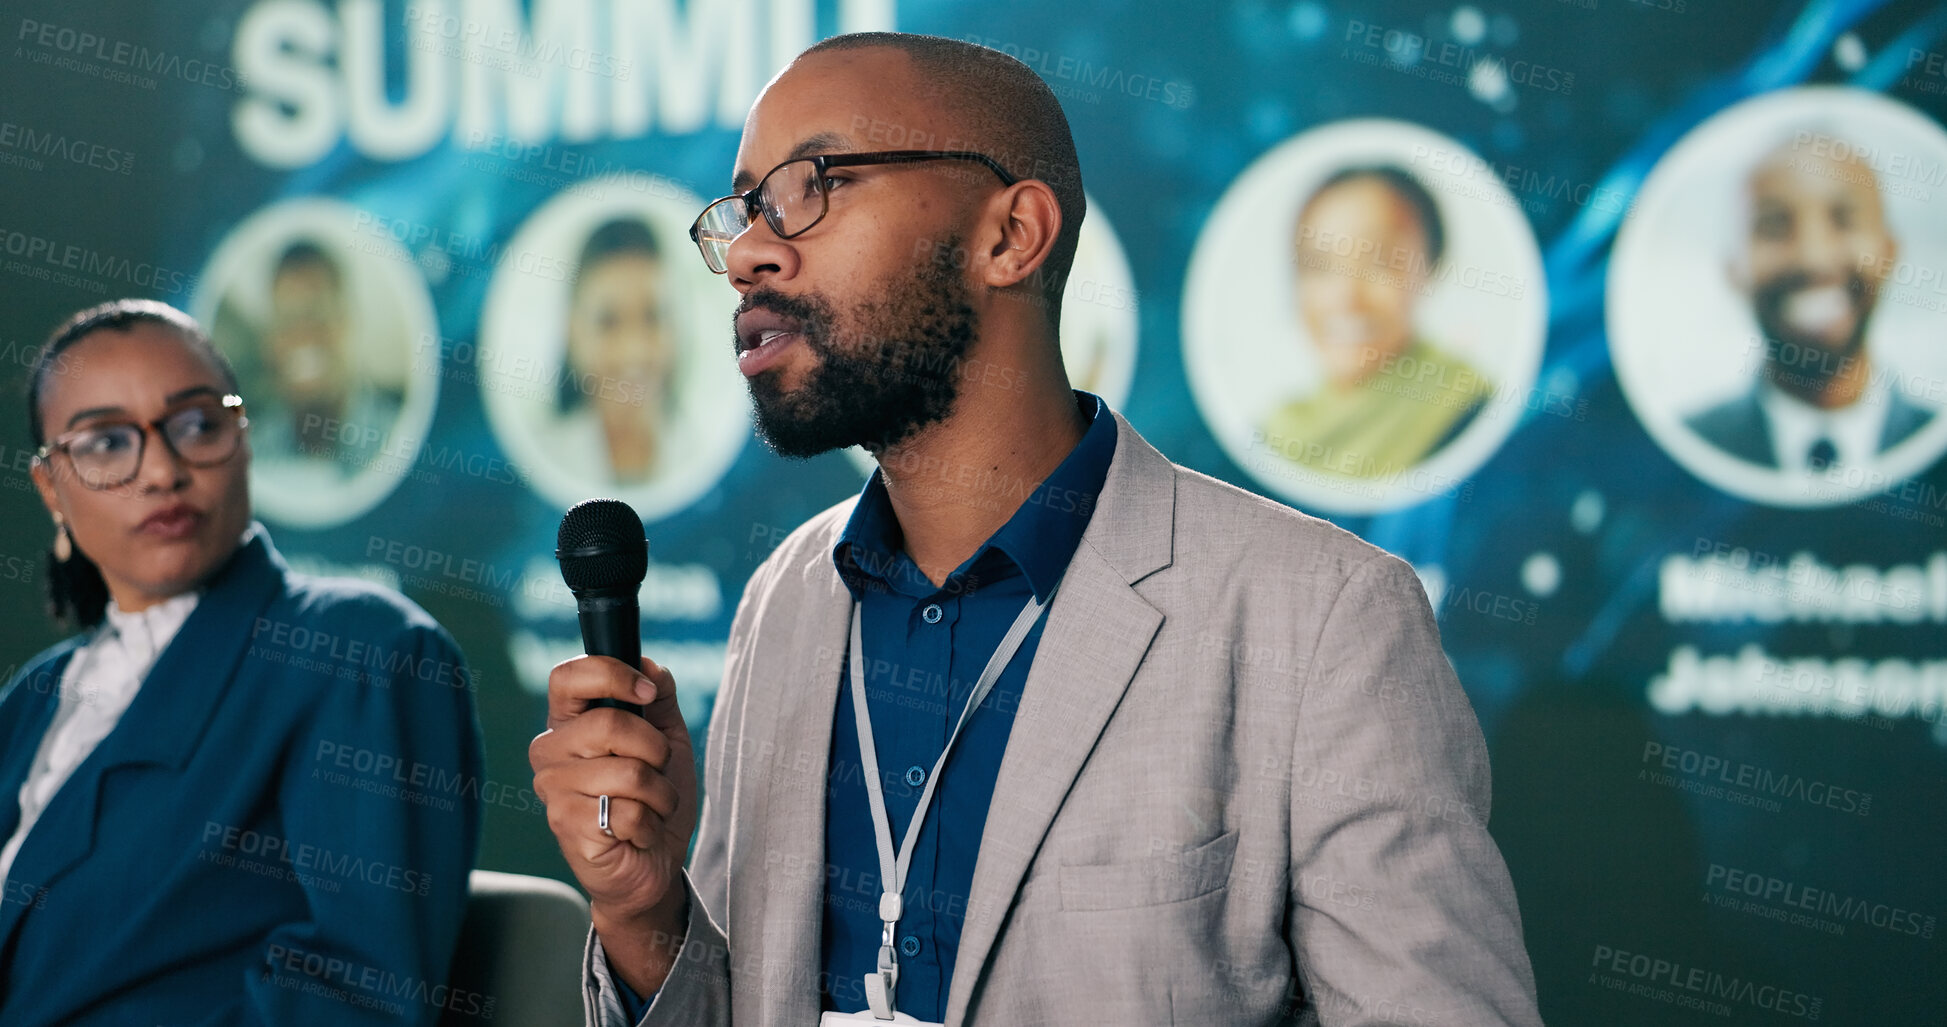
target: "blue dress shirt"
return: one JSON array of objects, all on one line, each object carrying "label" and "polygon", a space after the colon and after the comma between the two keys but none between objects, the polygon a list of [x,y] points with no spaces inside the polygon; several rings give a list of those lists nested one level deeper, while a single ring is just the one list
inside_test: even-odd
[{"label": "blue dress shirt", "polygon": [[[995,504],[1019,506],[1009,520],[937,587],[904,552],[902,535],[879,472],[868,480],[832,555],[841,576],[861,604],[867,702],[895,847],[902,841],[927,779],[983,668],[1030,596],[1045,600],[1058,583],[1092,515],[1114,452],[1118,429],[1099,397],[1078,390],[1077,401],[1090,423],[1082,440],[1041,484],[977,479]],[[904,914],[899,924],[897,1009],[923,1020],[942,1021],[976,860],[1004,750],[1046,617],[1033,628],[955,744],[919,836],[903,893]],[[876,910],[882,888],[868,796],[863,781],[848,662],[842,670],[828,768],[825,849],[827,856],[820,976],[823,1009],[864,1010],[863,975],[875,970],[882,929]],[[649,1004],[616,982],[631,1021],[639,1020]]]},{"label": "blue dress shirt", "polygon": [[[1030,596],[1045,600],[1058,583],[1090,519],[1113,457],[1117,428],[1098,397],[1077,393],[1091,426],[1060,467],[1030,492],[1026,483],[991,481],[993,502],[1020,506],[1006,523],[936,588],[903,550],[901,534],[879,473],[870,478],[832,554],[841,575],[861,603],[867,701],[894,844],[901,842],[929,776],[983,668]],[[930,812],[915,843],[896,940],[899,971],[896,1008],[923,1020],[942,1021],[977,856],[1003,754],[1046,617],[1031,632],[967,725],[943,769]],[[823,1008],[853,1011],[866,1008],[862,977],[875,969],[882,930],[876,907],[883,888],[860,756],[851,688],[842,683],[834,719],[828,774],[825,842],[827,870],[821,947]]]}]

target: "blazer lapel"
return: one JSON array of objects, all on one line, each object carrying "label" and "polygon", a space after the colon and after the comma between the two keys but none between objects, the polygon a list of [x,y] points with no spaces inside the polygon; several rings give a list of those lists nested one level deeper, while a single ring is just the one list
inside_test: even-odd
[{"label": "blazer lapel", "polygon": [[1174,468],[1118,415],[1118,447],[1096,511],[1067,569],[1039,643],[1001,765],[977,860],[946,1010],[946,1023],[963,1023],[974,991],[1032,860],[1098,738],[1127,690],[1165,617],[1131,586],[1169,561],[1173,533]]},{"label": "blazer lapel", "polygon": [[93,634],[82,634],[61,644],[45,661],[23,673],[9,690],[0,694],[0,845],[13,835],[19,820],[18,791],[25,781],[58,705],[60,685],[74,654]]},{"label": "blazer lapel", "polygon": [[[97,836],[101,785],[106,774],[115,767],[148,763],[178,768],[186,764],[235,673],[262,609],[281,584],[283,567],[260,527],[256,527],[216,579],[156,662],[116,726],[61,786],[22,846],[8,877],[47,888],[91,852]],[[17,921],[15,903],[0,915],[0,950],[4,947]]]},{"label": "blazer lapel", "polygon": [[[761,850],[744,857],[784,868],[784,873],[743,874],[742,917],[747,925],[757,922],[764,942],[754,967],[769,979],[774,969],[784,980],[766,980],[760,991],[768,1000],[758,1023],[811,1024],[818,1021],[821,1001],[816,975],[796,972],[801,968],[819,966],[825,879],[823,840],[831,734],[847,644],[852,598],[828,558],[803,568],[804,582],[796,591],[803,603],[790,646],[769,649],[771,659],[753,667],[753,674],[791,681],[777,716],[773,752],[756,766],[767,780],[759,838]],[[817,550],[829,552],[829,541]]]},{"label": "blazer lapel", "polygon": [[[264,619],[265,608],[282,588],[285,566],[260,526],[250,534],[155,663],[122,722],[141,728],[131,732],[113,731],[97,751],[104,768],[142,762],[178,768],[184,766],[194,752],[207,725],[257,637],[273,626]],[[151,683],[168,683],[162,688],[147,687]]]},{"label": "blazer lapel", "polygon": [[[0,700],[7,712],[0,720],[0,790],[0,846],[13,836],[19,822],[19,793],[39,749],[39,744],[58,706],[58,692],[62,677],[75,649],[85,640],[85,636],[68,642],[65,651],[25,675]],[[0,952],[4,952],[17,921],[27,907],[26,902],[0,900]],[[5,879],[17,888],[39,889],[44,883],[21,872],[19,855]]]}]

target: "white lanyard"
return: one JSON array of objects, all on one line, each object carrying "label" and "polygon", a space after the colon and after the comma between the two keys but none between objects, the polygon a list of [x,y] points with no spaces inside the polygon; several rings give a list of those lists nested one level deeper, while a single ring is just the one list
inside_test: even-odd
[{"label": "white lanyard", "polygon": [[1054,595],[1052,588],[1045,602],[1031,597],[1010,627],[980,675],[932,771],[910,821],[902,844],[895,857],[866,698],[862,636],[862,604],[855,600],[850,629],[850,677],[863,774],[871,809],[883,889],[878,911],[884,927],[876,972],[864,975],[865,990],[871,1013],[881,1021],[894,1018],[894,993],[898,974],[893,941],[902,910],[903,889],[916,844],[943,768],[964,726],[999,678]]}]

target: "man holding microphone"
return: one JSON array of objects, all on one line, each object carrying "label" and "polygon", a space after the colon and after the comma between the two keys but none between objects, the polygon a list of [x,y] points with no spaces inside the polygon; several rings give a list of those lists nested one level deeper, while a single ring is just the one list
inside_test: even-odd
[{"label": "man holding microphone", "polygon": [[[1084,213],[1080,173],[1066,121],[1048,88],[1021,63],[969,42],[863,33],[814,45],[768,85],[746,121],[731,195],[707,208],[692,231],[705,260],[742,294],[735,343],[766,441],[791,457],[862,444],[880,464],[861,494],[801,525],[754,573],[737,608],[706,752],[701,810],[691,744],[666,669],[586,656],[550,674],[548,730],[529,749],[551,826],[594,909],[584,984],[589,1024],[1539,1023],[1512,887],[1486,826],[1489,769],[1477,722],[1444,657],[1422,588],[1406,564],[1325,523],[1172,464],[1096,397],[1070,389],[1058,348],[1059,301]],[[936,150],[883,150],[873,126],[940,143]],[[643,717],[593,704],[602,698],[646,703]]]}]

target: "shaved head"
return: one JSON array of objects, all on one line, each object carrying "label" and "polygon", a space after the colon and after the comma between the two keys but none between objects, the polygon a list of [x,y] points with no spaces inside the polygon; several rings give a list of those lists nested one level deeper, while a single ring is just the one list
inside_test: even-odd
[{"label": "shaved head", "polygon": [[[855,444],[877,454],[909,444],[971,404],[973,420],[1016,417],[1021,392],[993,387],[971,368],[1006,367],[1017,381],[1037,383],[1056,418],[1074,414],[1058,341],[1061,294],[1075,258],[1083,205],[1080,176],[1066,120],[1049,89],[1024,64],[984,46],[935,37],[874,33],[835,37],[804,52],[766,86],[746,120],[731,178],[739,196],[763,185],[764,215],[732,236],[722,252],[723,269],[742,297],[733,325],[739,365],[754,398],[758,431],[782,455],[803,456]],[[817,203],[801,229],[772,224],[779,195]],[[881,154],[922,150],[922,159],[795,165],[810,158]]]},{"label": "shaved head", "polygon": [[[1743,252],[1733,260],[1734,276],[1741,279],[1766,346],[1768,375],[1780,387],[1812,402],[1829,403],[1834,377],[1865,359],[1869,323],[1879,297],[1879,279],[1867,270],[1888,265],[1898,253],[1878,182],[1870,166],[1839,160],[1795,140],[1776,147],[1759,160],[1745,180],[1746,214]],[[1808,364],[1803,355],[1817,354]]]},{"label": "shaved head", "polygon": [[1072,266],[1086,207],[1079,162],[1067,119],[1052,91],[1027,65],[999,51],[970,42],[936,36],[881,32],[862,32],[831,37],[805,50],[799,61],[824,53],[870,49],[896,50],[909,61],[920,89],[917,100],[930,107],[947,130],[904,148],[977,150],[991,156],[1019,178],[1043,180],[1055,194],[1062,221],[1054,246],[1038,274],[1051,326],[1058,325],[1062,290]]}]

